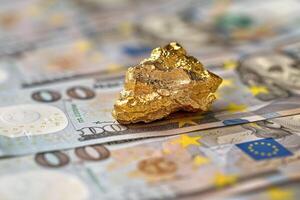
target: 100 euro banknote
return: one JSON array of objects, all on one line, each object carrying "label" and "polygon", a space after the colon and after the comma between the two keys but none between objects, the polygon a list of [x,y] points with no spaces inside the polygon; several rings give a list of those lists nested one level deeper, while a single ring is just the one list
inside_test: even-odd
[{"label": "100 euro banknote", "polygon": [[246,82],[236,70],[229,69],[216,71],[224,80],[217,94],[217,100],[209,112],[205,113],[177,113],[164,120],[146,124],[121,125],[112,118],[111,113],[114,102],[123,86],[123,71],[119,74],[100,76],[54,83],[12,91],[2,92],[0,102],[0,156],[17,155],[50,150],[63,149],[98,143],[103,143],[130,139],[174,135],[192,131],[238,124],[256,121],[300,113],[300,97],[295,94],[282,93],[286,96],[278,96],[277,90],[267,85],[259,84],[252,81]]},{"label": "100 euro banknote", "polygon": [[222,128],[213,129],[153,140],[141,140],[134,144],[109,145],[105,146],[99,144],[81,147],[66,151],[55,151],[20,157],[0,160],[0,196],[5,199],[39,199],[46,195],[49,199],[150,199],[179,199],[196,195],[215,199],[238,194],[285,182],[299,180],[300,176],[299,171],[300,167],[299,158],[300,140],[299,125],[300,115],[252,123]]}]

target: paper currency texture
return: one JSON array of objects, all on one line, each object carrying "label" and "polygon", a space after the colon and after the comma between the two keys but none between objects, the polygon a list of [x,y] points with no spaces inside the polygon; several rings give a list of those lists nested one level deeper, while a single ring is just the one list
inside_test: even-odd
[{"label": "paper currency texture", "polygon": [[212,103],[216,98],[214,93],[223,80],[220,77],[206,70],[200,61],[193,57],[188,55],[180,44],[173,42],[164,47],[155,48],[152,52],[150,58],[143,60],[139,65],[129,68],[126,75],[125,84],[124,88],[114,106],[113,115],[118,122],[125,124],[140,122],[149,122],[163,118],[174,112],[181,110],[192,112],[207,111]]}]

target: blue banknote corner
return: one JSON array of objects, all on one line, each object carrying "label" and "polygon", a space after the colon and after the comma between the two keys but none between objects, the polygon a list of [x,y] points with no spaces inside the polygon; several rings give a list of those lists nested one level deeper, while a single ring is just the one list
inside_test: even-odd
[{"label": "blue banknote corner", "polygon": [[259,161],[257,160],[262,160],[275,158],[284,157],[292,155],[292,153],[279,143],[272,138],[265,138],[267,139],[262,139],[253,141],[236,144],[237,147],[247,154],[253,159]]},{"label": "blue banknote corner", "polygon": [[240,124],[247,123],[250,121],[243,119],[230,119],[228,120],[224,120],[223,123],[225,125],[235,125]]},{"label": "blue banknote corner", "polygon": [[145,54],[149,54],[151,52],[152,48],[147,46],[124,46],[123,48],[123,52],[128,55],[131,56],[140,56]]}]

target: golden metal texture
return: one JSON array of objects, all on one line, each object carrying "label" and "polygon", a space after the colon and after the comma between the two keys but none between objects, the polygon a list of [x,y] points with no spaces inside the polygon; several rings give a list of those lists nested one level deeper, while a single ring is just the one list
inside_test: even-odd
[{"label": "golden metal texture", "polygon": [[223,80],[220,77],[206,70],[201,63],[196,58],[187,55],[186,51],[177,43],[173,42],[162,48],[155,48],[152,52],[150,58],[144,60],[138,65],[129,68],[126,74],[125,84],[124,88],[115,104],[112,114],[119,123],[126,124],[141,122],[149,122],[163,118],[174,112],[181,110],[192,112],[207,111],[212,103],[216,98],[214,93]]}]

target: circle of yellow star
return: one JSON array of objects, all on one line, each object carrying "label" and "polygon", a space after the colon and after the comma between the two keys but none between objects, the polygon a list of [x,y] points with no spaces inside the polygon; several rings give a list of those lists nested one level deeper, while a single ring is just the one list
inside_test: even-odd
[{"label": "circle of yellow star", "polygon": [[[272,155],[276,155],[279,151],[279,150],[276,146],[271,144],[272,143],[266,142],[268,143],[262,142],[256,142],[256,144],[255,142],[253,146],[253,144],[249,144],[248,147],[247,147],[250,152],[255,152],[253,153],[257,155],[260,154],[260,156],[266,156],[271,157]],[[269,146],[269,147],[271,151],[272,152],[266,152],[268,153],[262,152],[260,152],[255,149],[255,146],[266,146],[264,145]]]}]

